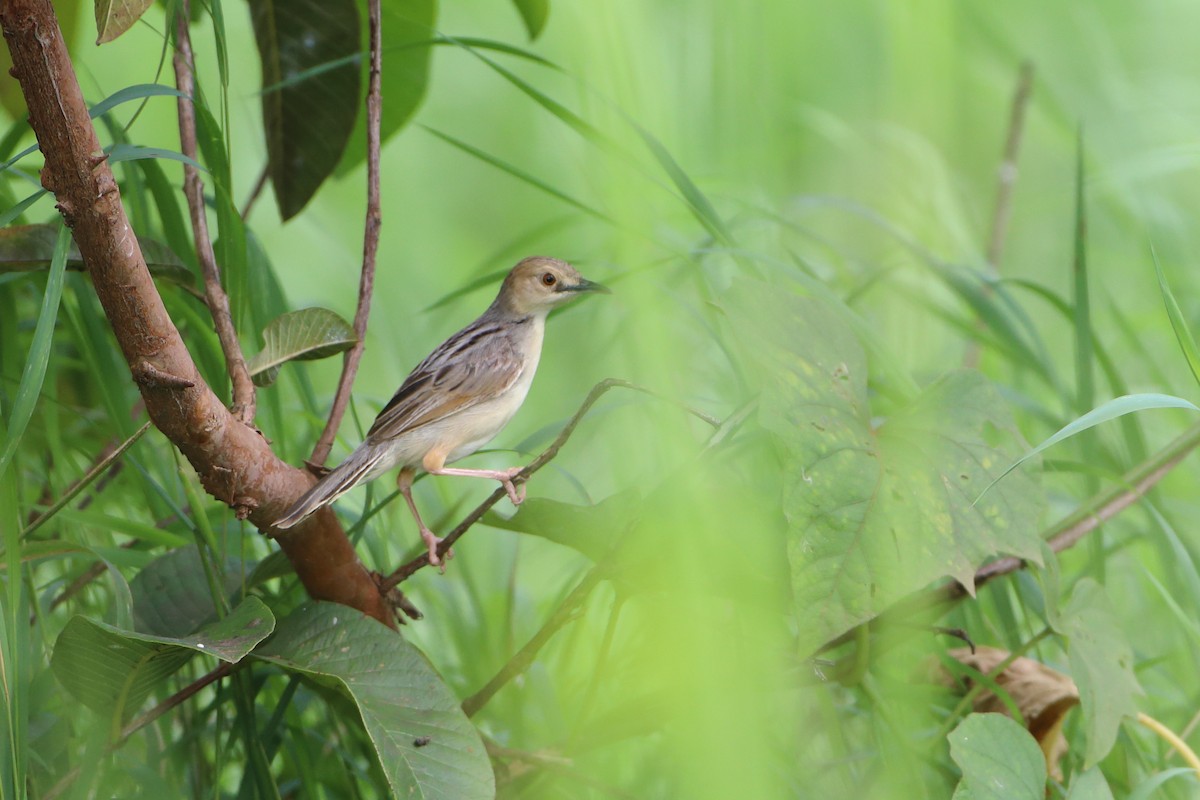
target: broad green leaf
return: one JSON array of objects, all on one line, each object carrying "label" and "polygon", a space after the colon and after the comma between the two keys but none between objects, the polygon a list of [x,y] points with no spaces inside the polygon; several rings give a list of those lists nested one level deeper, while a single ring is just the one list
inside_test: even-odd
[{"label": "broad green leaf", "polygon": [[[437,0],[381,0],[382,22],[383,70],[380,81],[382,101],[380,128],[380,142],[385,143],[409,122],[421,104],[427,88],[432,48],[437,42],[433,39],[437,14]],[[337,167],[337,175],[345,175],[364,161],[366,156],[366,115],[364,110],[357,118],[348,144]],[[361,106],[364,102],[370,59],[364,46],[362,56],[351,69],[359,70],[364,95],[355,97]],[[363,23],[368,19],[366,0],[357,0]]]},{"label": "broad green leaf", "polygon": [[330,603],[307,603],[281,621],[275,636],[255,654],[287,670],[296,671],[348,695],[357,706],[394,796],[427,800],[470,800],[495,796],[493,772],[479,735],[459,706],[459,701],[442,681],[421,652],[394,631],[350,608]]},{"label": "broad green leaf", "polygon": [[[130,584],[133,600],[134,623],[136,631],[163,636],[177,636],[189,634],[204,625],[217,619],[217,612],[197,547],[191,545],[169,551],[155,559],[136,574]],[[242,583],[242,563],[235,559],[227,557],[219,577],[227,597],[232,595]]]},{"label": "broad green leaf", "polygon": [[529,36],[530,40],[536,40],[545,26],[549,13],[549,0],[512,0],[521,16]]},{"label": "broad green leaf", "polygon": [[15,396],[8,407],[0,410],[7,414],[0,431],[0,475],[4,474],[28,425],[41,392],[47,369],[64,281],[66,258],[71,236],[65,225],[54,225],[55,240],[52,251],[50,268],[42,303],[29,350]]},{"label": "broad green leaf", "polygon": [[80,616],[71,618],[56,641],[51,666],[60,683],[81,703],[111,719],[114,729],[118,728],[138,711],[150,693],[198,652],[209,654],[228,663],[237,662],[274,630],[275,620],[269,609],[257,597],[248,597],[225,618],[185,637],[164,637],[125,630]]},{"label": "broad green leaf", "polygon": [[357,340],[352,327],[333,311],[319,307],[314,307],[284,314],[269,324],[263,331],[264,348],[251,359],[248,367],[256,384],[262,386],[271,384],[277,376],[281,365],[291,360],[312,360],[324,358],[350,349]]},{"label": "broad green leaf", "polygon": [[[0,229],[0,273],[20,271],[35,271],[45,269],[50,265],[59,224],[33,224]],[[195,282],[192,274],[171,249],[153,240],[139,237],[138,242],[152,275],[183,285],[193,286]],[[77,246],[72,239],[68,246],[66,257],[66,269],[83,270],[85,266]]]},{"label": "broad green leaf", "polygon": [[595,561],[601,561],[621,538],[637,511],[639,493],[632,490],[614,495],[593,506],[581,506],[544,498],[529,498],[520,506],[515,514],[506,519],[493,511],[484,516],[484,523],[502,529],[535,535],[575,549]]},{"label": "broad green leaf", "polygon": [[1099,767],[1094,767],[1074,776],[1070,786],[1068,800],[1113,800],[1113,795],[1108,783]]},{"label": "broad green leaf", "polygon": [[1005,469],[985,488],[976,502],[980,502],[991,489],[1014,470],[1052,446],[1064,440],[1107,421],[1138,411],[1165,408],[1176,408],[1200,411],[1200,407],[1182,398],[1164,394],[1146,393],[1119,397],[1104,403],[1068,424],[1013,462]]},{"label": "broad green leaf", "polygon": [[1160,289],[1168,316],[1177,340],[1194,378],[1200,383],[1200,351],[1179,305],[1168,284],[1156,254],[1152,248],[1152,255]]},{"label": "broad green leaf", "polygon": [[112,41],[131,28],[148,8],[153,4],[153,0],[95,0],[95,15],[98,37],[96,43],[98,45]]},{"label": "broad green leaf", "polygon": [[988,558],[1003,553],[1041,562],[1037,525],[1044,497],[1032,477],[1020,472],[979,505],[971,505],[980,490],[997,476],[1023,444],[1003,401],[982,375],[968,371],[951,372],[881,422],[869,405],[866,358],[856,337],[838,313],[826,303],[781,292],[776,287],[744,279],[727,291],[726,302],[743,349],[761,364],[764,384],[758,417],[765,428],[776,436],[784,483],[783,510],[789,526],[787,545],[794,601],[805,652],[870,619],[901,598],[947,575],[972,588],[975,569]]},{"label": "broad green leaf", "polygon": [[[300,83],[262,95],[269,173],[282,218],[287,220],[299,213],[338,164],[353,129],[361,101],[360,69],[351,62]],[[360,50],[361,30],[356,0],[251,0],[250,5],[255,36],[262,67],[262,87],[285,81],[292,74],[335,59],[353,55]]]},{"label": "broad green leaf", "polygon": [[1135,696],[1142,694],[1133,671],[1133,654],[1121,631],[1116,617],[1102,587],[1089,577],[1077,583],[1054,628],[1066,638],[1072,676],[1079,690],[1087,739],[1084,768],[1090,768],[1106,756],[1114,744],[1121,721],[1127,716],[1136,716]]},{"label": "broad green leaf", "polygon": [[974,713],[967,716],[948,736],[951,757],[962,769],[962,778],[954,794],[955,800],[1044,800],[1047,774],[1045,758],[1036,740],[1023,726],[1004,715],[996,713]]}]

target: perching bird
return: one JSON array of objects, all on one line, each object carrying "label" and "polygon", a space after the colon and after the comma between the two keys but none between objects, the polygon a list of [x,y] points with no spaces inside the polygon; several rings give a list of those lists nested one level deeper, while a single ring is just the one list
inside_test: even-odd
[{"label": "perching bird", "polygon": [[300,498],[273,526],[288,529],[360,484],[370,480],[396,466],[402,467],[396,482],[415,519],[433,565],[441,563],[436,550],[441,540],[422,522],[410,489],[418,467],[431,474],[479,477],[500,481],[515,506],[524,500],[524,487],[513,484],[521,467],[499,470],[449,468],[445,466],[477,451],[508,423],[527,396],[539,361],[546,317],[551,310],[588,291],[609,292],[605,287],[584,279],[569,263],[546,257],[528,257],[516,265],[505,279],[494,302],[479,318],[441,344],[412,371],[373,423],[364,442]]}]

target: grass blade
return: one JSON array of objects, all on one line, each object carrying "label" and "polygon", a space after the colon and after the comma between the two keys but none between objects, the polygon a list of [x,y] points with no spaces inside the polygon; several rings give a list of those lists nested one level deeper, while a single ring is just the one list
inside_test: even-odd
[{"label": "grass blade", "polygon": [[1082,411],[1094,405],[1094,376],[1089,294],[1088,287],[1086,236],[1087,232],[1086,209],[1084,192],[1085,176],[1083,135],[1082,127],[1078,133],[1076,175],[1076,208],[1073,275],[1074,279],[1074,316],[1076,385],[1077,389],[1076,400],[1077,410]]},{"label": "grass blade", "polygon": [[1200,357],[1195,340],[1178,303],[1168,284],[1156,253],[1152,246],[1151,251],[1159,284],[1165,307],[1177,340],[1194,378],[1200,383]]},{"label": "grass blade", "polygon": [[0,477],[6,471],[28,424],[41,391],[43,380],[46,372],[64,280],[67,253],[71,238],[68,229],[61,225],[53,254],[42,305],[20,383],[7,422],[3,441],[0,445]]}]

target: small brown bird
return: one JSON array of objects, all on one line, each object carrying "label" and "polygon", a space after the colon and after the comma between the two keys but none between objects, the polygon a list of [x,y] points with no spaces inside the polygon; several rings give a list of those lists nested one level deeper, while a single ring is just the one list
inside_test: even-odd
[{"label": "small brown bird", "polygon": [[430,474],[480,477],[500,481],[515,506],[524,501],[524,486],[513,483],[521,467],[498,470],[449,468],[444,466],[476,452],[508,423],[527,396],[539,361],[547,313],[587,291],[609,292],[605,287],[585,279],[568,263],[547,257],[528,257],[516,265],[505,279],[494,302],[478,319],[445,341],[412,371],[372,424],[366,438],[345,461],[322,478],[273,525],[277,528],[288,529],[360,484],[370,480],[396,466],[402,467],[396,482],[418,526],[433,565],[441,563],[436,550],[441,540],[422,522],[410,489],[418,467]]}]

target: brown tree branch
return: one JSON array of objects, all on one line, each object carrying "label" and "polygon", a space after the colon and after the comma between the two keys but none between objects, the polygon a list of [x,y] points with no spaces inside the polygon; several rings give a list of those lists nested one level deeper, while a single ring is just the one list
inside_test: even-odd
[{"label": "brown tree branch", "polygon": [[[312,485],[314,477],[279,460],[262,436],[233,416],[204,382],[161,300],[121,203],[119,189],[104,156],[64,43],[50,0],[3,0],[0,4],[0,21],[30,113],[30,122],[46,160],[41,183],[56,196],[60,210],[77,243],[98,296],[153,422],[184,454],[211,495],[227,503],[264,532],[273,533],[271,523]],[[359,559],[332,511],[326,509],[277,539],[310,596],[353,607],[391,626],[395,625],[389,603]]]},{"label": "brown tree branch", "polygon": [[362,357],[373,291],[375,268],[381,224],[380,175],[380,152],[382,45],[381,0],[369,0],[369,37],[370,59],[367,99],[367,198],[362,265],[356,312],[353,322],[356,341],[344,357],[344,363],[327,423],[315,446],[309,461],[313,464],[322,465],[328,457],[337,431],[349,402],[350,392]]},{"label": "brown tree branch", "polygon": [[[232,385],[232,408],[235,415],[245,424],[253,426],[256,410],[255,388],[233,324],[228,297],[223,287],[208,229],[202,181],[195,166],[184,163],[184,189],[189,209],[197,258],[202,268],[206,299],[224,356]],[[176,10],[176,47],[173,62],[178,90],[182,93],[177,102],[181,153],[194,161],[198,158],[194,101],[195,92],[194,61],[190,40],[190,0],[182,0]]]}]

